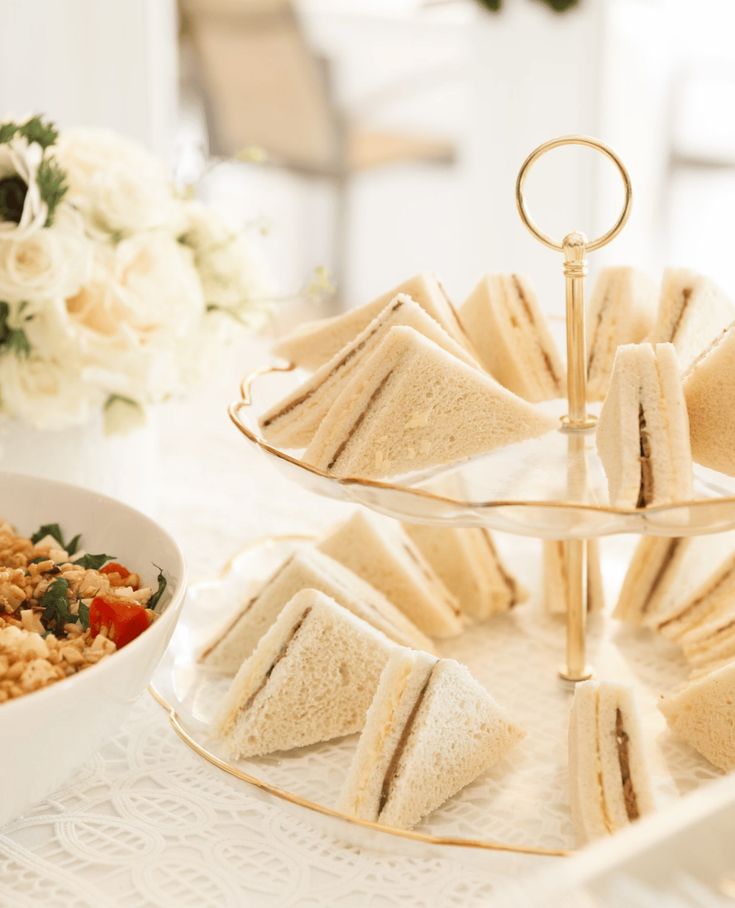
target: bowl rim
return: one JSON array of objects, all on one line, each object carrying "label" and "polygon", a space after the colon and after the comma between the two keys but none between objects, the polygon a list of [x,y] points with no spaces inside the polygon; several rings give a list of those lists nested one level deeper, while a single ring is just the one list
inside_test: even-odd
[{"label": "bowl rim", "polygon": [[114,506],[158,533],[171,548],[177,564],[173,566],[178,579],[171,592],[171,599],[157,620],[142,634],[119,651],[112,653],[117,659],[104,659],[82,671],[41,688],[0,704],[0,719],[17,711],[32,698],[32,704],[39,704],[54,697],[56,691],[72,691],[93,671],[98,678],[102,671],[108,672],[114,670],[115,665],[120,666],[122,657],[129,661],[134,657],[145,643],[144,636],[162,633],[157,627],[165,627],[179,615],[183,604],[187,587],[187,572],[186,563],[180,547],[169,531],[151,517],[138,509],[105,493],[63,481],[0,470],[0,488],[7,482],[18,481],[65,490],[89,499],[94,499],[102,506]]}]

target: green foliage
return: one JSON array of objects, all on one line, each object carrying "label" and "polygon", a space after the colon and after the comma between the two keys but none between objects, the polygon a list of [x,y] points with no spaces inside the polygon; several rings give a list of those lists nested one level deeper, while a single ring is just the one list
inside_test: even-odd
[{"label": "green foliage", "polygon": [[58,131],[53,123],[45,120],[39,115],[34,115],[23,123],[7,122],[0,124],[0,144],[8,143],[17,135],[24,137],[30,143],[37,143],[43,150],[55,144],[58,139]]},{"label": "green foliage", "polygon": [[157,581],[158,579],[158,586],[156,591],[152,596],[147,605],[147,608],[156,611],[167,585],[167,581],[164,576],[163,571],[158,565],[153,565],[159,570]]},{"label": "green foliage", "polygon": [[37,182],[41,197],[47,206],[47,218],[45,223],[47,227],[52,225],[57,207],[68,190],[65,174],[53,159],[44,158],[38,168],[37,173]]},{"label": "green foliage", "polygon": [[48,587],[41,600],[41,604],[44,609],[43,621],[46,628],[60,637],[63,633],[63,626],[68,623],[75,623],[77,619],[70,611],[68,596],[68,581],[62,577],[57,577]]},{"label": "green foliage", "polygon": [[111,556],[103,553],[99,554],[86,554],[75,561],[75,564],[79,565],[86,569],[95,570],[99,570],[106,562],[113,560],[115,556]]},{"label": "green foliage", "polygon": [[89,627],[89,607],[80,600],[78,604],[78,620],[82,627],[86,631]]},{"label": "green foliage", "polygon": [[72,556],[77,552],[81,538],[81,534],[78,534],[71,539],[68,544],[65,543],[62,531],[58,523],[43,525],[31,536],[31,541],[34,545],[47,536],[51,536],[68,555]]},{"label": "green foliage", "polygon": [[10,327],[8,321],[10,314],[10,308],[8,303],[0,300],[0,353],[4,348],[18,355],[26,355],[30,353],[31,347],[24,330]]}]

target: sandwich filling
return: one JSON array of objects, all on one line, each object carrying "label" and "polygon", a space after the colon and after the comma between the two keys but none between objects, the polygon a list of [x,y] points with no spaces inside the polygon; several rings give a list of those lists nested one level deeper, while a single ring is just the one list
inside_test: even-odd
[{"label": "sandwich filling", "polygon": [[442,593],[441,598],[445,603],[456,615],[460,615],[460,610],[457,604],[447,598],[442,591],[437,588],[435,577],[427,570],[425,565],[410,544],[403,542],[403,548],[409,557],[416,566],[424,578],[434,589],[436,593]]},{"label": "sandwich filling", "polygon": [[201,654],[200,660],[205,660],[229,635],[242,618],[249,612],[257,601],[270,586],[284,571],[292,562],[294,555],[287,558],[257,593],[247,601],[243,607],[226,626],[220,634]]},{"label": "sandwich filling", "polygon": [[690,300],[693,292],[693,288],[689,286],[682,288],[680,296],[677,302],[676,312],[670,333],[669,342],[674,342],[681,325]]},{"label": "sandwich filling", "polygon": [[255,700],[258,696],[266,687],[276,667],[286,656],[291,646],[301,630],[307,618],[311,611],[310,607],[305,609],[298,621],[295,623],[272,662],[270,666],[264,674],[262,680],[258,686],[248,699],[244,705],[240,706],[238,712],[245,712],[252,707]]},{"label": "sandwich filling", "polygon": [[349,443],[362,425],[370,408],[376,403],[384,392],[389,381],[395,370],[391,369],[386,374],[379,383],[372,393],[363,411],[352,425],[349,431],[337,448],[327,466],[327,470],[332,470],[344,453]]},{"label": "sandwich filling", "polygon": [[425,681],[418,695],[399,737],[384,776],[378,804],[377,817],[378,820],[389,799],[392,791],[392,787],[397,775],[401,759],[405,750],[413,727],[420,709],[424,701],[432,679],[436,662],[429,670]]},{"label": "sandwich filling", "polygon": [[533,330],[536,340],[536,344],[541,355],[548,375],[550,376],[554,384],[554,387],[558,390],[561,385],[561,380],[555,369],[550,356],[543,344],[539,335],[531,306],[524,292],[521,282],[516,274],[511,274],[511,280],[519,301],[523,309],[529,324]]},{"label": "sandwich filling", "polygon": [[310,399],[350,361],[361,351],[382,327],[389,318],[404,305],[404,300],[397,300],[386,315],[360,343],[352,347],[334,366],[323,379],[323,380],[270,416],[261,423],[265,429],[278,420],[287,415]]},{"label": "sandwich filling", "polygon": [[653,467],[651,459],[651,443],[646,421],[645,414],[642,404],[639,404],[639,434],[640,482],[638,498],[636,508],[643,508],[652,502],[654,497],[654,482]]},{"label": "sandwich filling", "polygon": [[668,543],[666,550],[656,573],[641,604],[641,614],[645,614],[648,610],[654,594],[659,587],[670,568],[674,557],[683,540],[679,538],[672,538]]},{"label": "sandwich filling", "polygon": [[615,734],[617,749],[617,753],[621,776],[625,809],[628,820],[633,821],[639,818],[640,814],[636,795],[631,774],[630,761],[629,736],[625,730],[622,712],[618,706],[616,713]]},{"label": "sandwich filling", "polygon": [[658,629],[660,630],[688,617],[690,617],[705,605],[708,599],[716,593],[718,589],[724,585],[735,573],[735,562],[731,566],[712,582],[700,595],[695,598],[685,607],[659,624]]}]

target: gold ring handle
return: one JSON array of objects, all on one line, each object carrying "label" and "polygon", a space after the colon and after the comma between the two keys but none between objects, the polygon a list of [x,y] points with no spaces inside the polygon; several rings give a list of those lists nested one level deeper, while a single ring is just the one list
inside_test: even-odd
[{"label": "gold ring handle", "polygon": [[609,147],[595,138],[578,135],[557,137],[540,145],[526,158],[520,170],[516,182],[516,203],[520,217],[528,229],[541,243],[554,250],[564,252],[563,242],[556,242],[540,230],[528,212],[523,193],[524,184],[531,165],[542,156],[553,149],[564,146],[575,145],[591,148],[603,154],[616,165],[624,184],[625,199],[622,211],[613,227],[600,237],[586,243],[586,251],[593,251],[607,244],[618,234],[628,220],[632,202],[632,188],[629,175],[624,165],[616,153]]}]

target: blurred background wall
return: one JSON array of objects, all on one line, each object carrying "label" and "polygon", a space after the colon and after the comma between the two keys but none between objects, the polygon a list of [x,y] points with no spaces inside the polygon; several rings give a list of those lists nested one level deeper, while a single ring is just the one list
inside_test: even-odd
[{"label": "blurred background wall", "polygon": [[[634,215],[620,240],[593,258],[593,266],[616,261],[635,262],[656,273],[665,264],[683,264],[704,270],[732,292],[735,288],[735,263],[730,252],[730,211],[735,200],[735,2],[719,0],[583,0],[564,13],[555,13],[539,0],[506,0],[498,14],[468,0],[117,0],[0,0],[0,109],[9,112],[43,111],[61,123],[112,126],[142,141],[166,157],[180,180],[198,180],[202,192],[268,236],[268,248],[283,294],[297,290],[315,265],[326,265],[339,282],[339,305],[359,304],[419,269],[435,271],[459,300],[485,269],[517,269],[533,275],[551,311],[562,311],[560,261],[526,234],[514,210],[514,180],[522,159],[539,141],[568,132],[593,133],[617,148],[631,171],[635,193]],[[529,203],[539,223],[558,236],[575,227],[596,235],[614,218],[621,197],[616,175],[585,152],[563,151],[541,164],[528,182]],[[28,34],[33,34],[34,58],[27,58]]]}]

